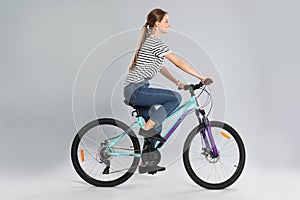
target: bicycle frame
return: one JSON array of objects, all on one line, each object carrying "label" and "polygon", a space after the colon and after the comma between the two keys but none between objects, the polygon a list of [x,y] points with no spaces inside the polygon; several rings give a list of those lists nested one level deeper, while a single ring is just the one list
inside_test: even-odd
[{"label": "bicycle frame", "polygon": [[[174,116],[180,112],[184,112],[176,119],[176,121],[163,136],[166,140],[168,140],[177,128],[183,121],[186,117],[195,111],[199,111],[200,108],[197,99],[194,94],[192,95],[189,100],[188,100],[174,111],[166,118],[163,120],[162,124],[174,117]],[[144,125],[143,117],[139,116],[137,118],[137,122],[133,123],[128,130],[124,132],[121,134],[110,143],[105,150],[107,154],[115,156],[128,156],[141,157],[141,153],[118,152],[109,151],[109,149],[113,147],[120,139],[130,132],[130,131],[138,126],[143,127]],[[205,143],[205,145],[208,150],[213,152],[216,157],[218,155],[216,147],[213,139],[209,122],[207,118],[200,120],[199,115],[197,112],[197,116],[199,120],[199,124],[203,123],[207,124],[205,130],[201,131],[201,133]],[[166,142],[161,142],[156,145],[157,150],[158,149],[159,151]],[[208,135],[208,139],[205,131],[206,130]],[[210,147],[209,142],[209,140],[211,145]],[[208,123],[204,122],[207,121]]]}]

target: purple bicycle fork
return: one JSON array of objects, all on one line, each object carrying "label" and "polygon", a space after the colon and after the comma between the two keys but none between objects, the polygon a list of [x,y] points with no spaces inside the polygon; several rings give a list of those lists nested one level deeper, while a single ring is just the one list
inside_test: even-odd
[{"label": "purple bicycle fork", "polygon": [[[206,148],[208,151],[209,152],[213,151],[213,155],[216,157],[218,157],[218,153],[215,143],[214,139],[212,135],[210,122],[207,119],[207,124],[203,130],[201,132],[202,137],[203,137]],[[208,139],[206,133],[206,131],[208,135]],[[209,142],[208,140],[209,138]],[[209,143],[210,141],[210,145]]]},{"label": "purple bicycle fork", "polygon": [[[198,118],[200,124],[201,124],[201,120],[199,116],[199,111],[200,111],[203,117],[202,122],[205,126],[205,130],[204,128],[201,132],[202,137],[203,137],[206,148],[208,151],[209,152],[213,151],[213,155],[216,157],[218,157],[218,153],[213,136],[212,137],[211,126],[209,121],[205,115],[205,111],[202,113],[200,109],[197,114],[197,118]],[[197,98],[195,98],[195,102],[198,107],[199,105]],[[209,141],[208,141],[206,133],[207,130],[208,135]],[[209,143],[210,140],[210,145]]]}]

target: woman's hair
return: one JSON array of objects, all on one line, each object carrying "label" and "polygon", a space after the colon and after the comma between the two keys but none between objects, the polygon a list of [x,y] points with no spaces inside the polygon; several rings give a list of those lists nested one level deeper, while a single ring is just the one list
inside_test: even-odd
[{"label": "woman's hair", "polygon": [[163,18],[167,13],[167,12],[161,9],[153,9],[147,16],[147,20],[145,24],[143,25],[142,30],[142,35],[137,48],[135,52],[134,57],[131,64],[129,68],[129,71],[131,71],[135,68],[137,61],[138,54],[145,40],[149,33],[148,28],[148,26],[150,30],[152,29],[157,21],[160,22],[161,22]]}]

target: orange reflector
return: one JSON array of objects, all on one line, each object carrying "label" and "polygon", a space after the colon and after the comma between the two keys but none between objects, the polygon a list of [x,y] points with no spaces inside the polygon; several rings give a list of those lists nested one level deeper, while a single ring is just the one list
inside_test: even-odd
[{"label": "orange reflector", "polygon": [[84,162],[84,152],[81,148],[80,153],[81,161]]},{"label": "orange reflector", "polygon": [[229,140],[230,138],[230,136],[223,132],[221,132],[221,135],[227,139]]}]

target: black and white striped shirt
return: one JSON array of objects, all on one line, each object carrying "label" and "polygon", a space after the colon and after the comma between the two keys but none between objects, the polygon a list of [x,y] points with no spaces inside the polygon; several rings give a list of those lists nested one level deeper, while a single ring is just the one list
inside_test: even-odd
[{"label": "black and white striped shirt", "polygon": [[137,63],[134,69],[127,74],[124,85],[126,86],[130,83],[138,83],[150,80],[151,79],[159,72],[162,66],[162,64],[164,60],[164,56],[171,52],[169,49],[169,47],[165,44],[161,38],[153,35],[149,35],[145,40],[138,54],[137,61]]}]

